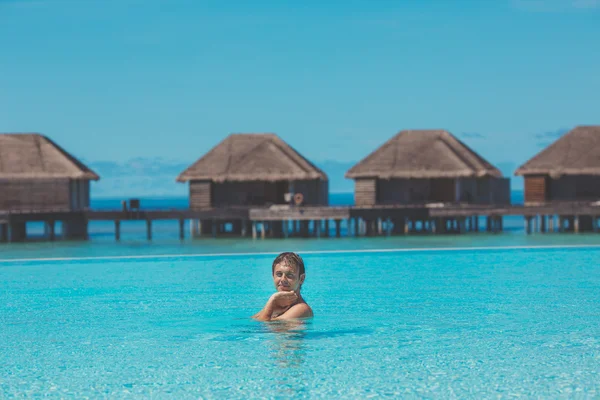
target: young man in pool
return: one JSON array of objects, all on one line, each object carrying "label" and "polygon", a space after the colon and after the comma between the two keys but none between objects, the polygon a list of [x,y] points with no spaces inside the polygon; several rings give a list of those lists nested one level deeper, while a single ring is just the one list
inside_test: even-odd
[{"label": "young man in pool", "polygon": [[271,296],[262,310],[253,316],[253,318],[262,321],[280,320],[302,318],[308,318],[313,316],[311,308],[304,300],[301,295],[301,288],[305,278],[305,268],[302,258],[297,254],[290,252],[284,252],[275,258],[272,265],[272,274],[276,292]]}]

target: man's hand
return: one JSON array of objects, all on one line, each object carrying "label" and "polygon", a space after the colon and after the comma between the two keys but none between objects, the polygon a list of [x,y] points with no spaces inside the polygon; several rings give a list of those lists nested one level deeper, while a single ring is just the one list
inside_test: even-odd
[{"label": "man's hand", "polygon": [[295,303],[299,299],[296,293],[292,291],[288,292],[278,292],[272,295],[270,299],[274,305],[278,307],[283,308],[287,307]]}]

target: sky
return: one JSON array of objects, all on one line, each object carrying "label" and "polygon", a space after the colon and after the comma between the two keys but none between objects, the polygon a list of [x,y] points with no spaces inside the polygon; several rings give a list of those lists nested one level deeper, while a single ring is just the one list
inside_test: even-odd
[{"label": "sky", "polygon": [[257,1],[155,0],[0,0],[0,132],[37,132],[45,134],[93,168],[102,178],[92,191],[101,194],[185,194],[185,185],[174,183],[177,174],[233,132],[274,132],[317,165],[326,166],[332,191],[352,191],[352,182],[344,179],[342,173],[402,129],[447,129],[508,175],[564,132],[578,125],[600,124],[600,0],[351,0]]}]

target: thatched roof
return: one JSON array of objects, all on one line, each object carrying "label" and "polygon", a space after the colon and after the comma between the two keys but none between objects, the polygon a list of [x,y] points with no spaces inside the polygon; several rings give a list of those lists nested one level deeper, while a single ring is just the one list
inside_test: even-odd
[{"label": "thatched roof", "polygon": [[0,179],[46,179],[59,178],[93,180],[99,180],[98,175],[47,137],[36,133],[6,133],[0,135]]},{"label": "thatched roof", "polygon": [[262,134],[231,134],[178,176],[177,181],[182,182],[193,180],[210,180],[219,182],[228,181],[262,181],[327,179],[326,174],[306,159],[276,135],[266,133]]},{"label": "thatched roof", "polygon": [[558,177],[562,175],[600,175],[600,126],[579,126],[570,131],[554,142],[536,155],[515,171],[515,175],[549,175],[553,177]]},{"label": "thatched roof", "polygon": [[393,137],[349,170],[345,176],[352,179],[363,178],[377,178],[381,179],[402,178],[440,178],[481,177],[486,176],[501,177],[502,173],[496,168],[447,131],[443,130],[403,130]]}]

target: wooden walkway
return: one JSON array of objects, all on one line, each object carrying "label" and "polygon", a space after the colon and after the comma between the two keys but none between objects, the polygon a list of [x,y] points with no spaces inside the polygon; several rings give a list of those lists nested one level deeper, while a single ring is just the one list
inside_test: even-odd
[{"label": "wooden walkway", "polygon": [[333,235],[340,237],[343,231],[349,236],[369,236],[401,234],[432,234],[478,232],[481,228],[480,217],[485,218],[484,230],[490,232],[502,232],[504,216],[523,216],[526,233],[547,232],[599,232],[600,205],[589,203],[566,203],[531,205],[483,206],[475,205],[442,205],[438,204],[361,207],[304,207],[274,206],[267,208],[237,208],[198,210],[90,210],[82,211],[54,210],[7,212],[0,212],[0,242],[26,240],[26,222],[43,221],[48,240],[55,240],[55,223],[60,220],[63,225],[63,237],[70,239],[88,239],[88,221],[113,221],[115,228],[115,239],[120,241],[122,221],[146,221],[146,238],[151,241],[153,220],[179,220],[179,237],[183,240],[186,236],[185,224],[189,220],[190,236],[195,237],[240,236],[265,237],[316,237]]}]

